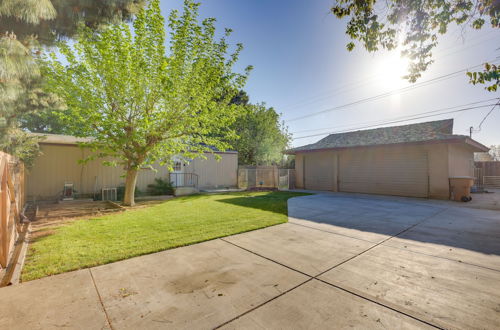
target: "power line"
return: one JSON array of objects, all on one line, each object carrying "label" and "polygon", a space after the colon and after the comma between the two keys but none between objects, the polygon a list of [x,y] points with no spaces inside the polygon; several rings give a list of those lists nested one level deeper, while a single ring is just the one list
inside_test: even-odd
[{"label": "power line", "polygon": [[[355,81],[348,83],[342,84],[335,88],[321,92],[315,95],[308,98],[303,99],[294,104],[289,105],[284,107],[285,110],[289,110],[294,109],[318,102],[329,98],[336,95],[353,90],[360,87],[368,84],[376,78],[383,75],[385,73],[379,73],[377,74],[373,74],[366,77],[362,80]],[[476,46],[485,42],[487,42],[497,38],[496,35],[495,37],[482,40],[471,45],[467,45],[464,47],[459,48],[459,49],[441,56],[434,57],[435,62],[436,61],[454,54],[458,53]],[[445,52],[450,49],[457,48],[456,46],[451,46],[438,50],[437,54],[441,54]],[[492,33],[493,31],[488,32],[485,36]],[[347,87],[352,86],[351,89]]]},{"label": "power line", "polygon": [[[462,104],[450,107],[442,108],[430,111],[416,113],[408,115],[402,116],[397,117],[389,120],[397,120],[407,118],[405,119],[411,120],[412,117],[443,111],[450,110],[462,107],[470,106],[475,105],[482,103],[494,101],[498,100],[500,98],[493,98],[485,100],[472,102],[470,103]],[[290,133],[293,134],[326,130],[330,130],[345,127],[354,126],[351,124],[349,125],[342,125],[338,126],[321,128],[309,129],[292,132]],[[377,121],[372,121],[361,123],[355,126],[362,125],[366,125],[370,124],[375,125],[379,123],[383,123],[387,120],[375,120]]]},{"label": "power line", "polygon": [[315,97],[309,99],[305,99],[299,102],[294,105],[290,106],[284,108],[285,111],[307,106],[321,101],[326,100],[336,95],[343,94],[352,90],[358,89],[371,83],[380,75],[376,74],[378,75],[373,75],[367,76],[364,80],[350,83],[342,85],[337,88],[331,90],[327,92],[322,93]]},{"label": "power line", "polygon": [[478,129],[481,130],[482,125],[487,118],[493,111],[499,104],[500,106],[500,101],[496,103],[492,108],[486,115],[482,120],[479,125]]},{"label": "power line", "polygon": [[452,111],[444,112],[436,114],[421,116],[409,119],[394,120],[379,124],[360,127],[340,131],[324,133],[315,134],[304,136],[293,138],[295,140],[312,137],[327,135],[333,134],[344,133],[356,130],[366,129],[384,125],[398,123],[413,120],[426,118],[433,117],[445,114],[455,113],[460,112],[476,109],[492,106],[489,104],[485,105],[460,109]]},{"label": "power line", "polygon": [[417,83],[413,85],[398,89],[382,93],[377,95],[362,99],[342,105],[326,109],[320,111],[286,120],[287,122],[294,121],[318,115],[324,113],[335,111],[350,107],[356,105],[380,99],[389,96],[413,90],[414,89],[426,86],[452,78],[452,77],[470,69],[482,66],[484,64],[479,64],[472,67],[463,69],[444,75],[439,76],[420,83]]},{"label": "power line", "polygon": [[481,121],[478,127],[479,128],[475,130],[473,126],[470,127],[469,132],[471,139],[473,133],[476,133],[481,131],[482,125],[484,122],[497,106],[500,105],[500,100],[495,104],[494,104],[490,111],[489,111]]}]

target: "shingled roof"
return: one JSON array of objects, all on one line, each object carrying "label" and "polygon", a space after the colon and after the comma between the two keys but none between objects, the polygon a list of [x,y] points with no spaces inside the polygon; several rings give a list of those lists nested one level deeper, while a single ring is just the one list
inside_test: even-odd
[{"label": "shingled roof", "polygon": [[297,152],[318,150],[370,146],[429,142],[433,141],[456,140],[464,140],[464,142],[474,142],[476,148],[489,150],[484,146],[472,140],[468,136],[462,135],[453,135],[453,119],[442,120],[399,126],[387,127],[349,132],[337,134],[331,134],[315,143],[291,149],[287,152],[293,154]]}]

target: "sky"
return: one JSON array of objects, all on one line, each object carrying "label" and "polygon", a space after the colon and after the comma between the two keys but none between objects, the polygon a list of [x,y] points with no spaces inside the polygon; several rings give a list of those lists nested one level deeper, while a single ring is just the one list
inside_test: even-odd
[{"label": "sky", "polygon": [[[472,126],[474,139],[486,145],[500,145],[500,106],[495,108],[479,128],[480,123],[496,102],[493,98],[500,97],[500,92],[487,92],[482,85],[470,85],[464,72],[457,72],[500,58],[500,33],[490,28],[474,31],[451,26],[449,32],[439,40],[440,44],[435,50],[434,63],[414,85],[400,78],[405,72],[405,61],[400,59],[398,52],[383,52],[369,53],[359,45],[353,52],[348,52],[345,47],[349,40],[345,34],[346,21],[339,20],[328,12],[333,0],[201,0],[200,18],[216,17],[218,29],[231,28],[234,32],[228,41],[233,44],[243,43],[244,49],[235,70],[242,71],[248,65],[254,66],[245,88],[252,103],[265,103],[279,112],[293,137],[292,146],[298,146],[313,143],[331,133],[367,128],[375,124],[394,122],[383,126],[400,125],[441,119],[454,118],[454,134],[468,135]],[[457,110],[471,107],[475,109],[402,122],[410,116],[443,109],[437,113]],[[173,9],[182,9],[182,0],[161,0],[162,13],[165,17]],[[374,100],[364,100],[385,93],[385,97],[378,97]],[[426,83],[428,81],[448,74],[452,75]],[[337,108],[354,102],[358,103],[347,107]]]}]

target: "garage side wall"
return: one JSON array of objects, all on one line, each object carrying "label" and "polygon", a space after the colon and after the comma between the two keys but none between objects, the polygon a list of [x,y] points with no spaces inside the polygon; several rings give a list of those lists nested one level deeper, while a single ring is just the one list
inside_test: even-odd
[{"label": "garage side wall", "polygon": [[198,158],[191,161],[186,167],[185,172],[188,173],[194,173],[198,175],[198,187],[202,189],[233,188],[237,187],[238,157],[238,153],[221,153],[217,155],[221,157],[220,161],[216,159],[215,155],[211,154],[206,154],[207,159]]},{"label": "garage side wall", "polygon": [[[103,187],[117,187],[124,184],[124,170],[120,167],[111,167],[102,165],[102,160],[94,160],[82,165],[77,162],[90,155],[90,151],[82,149],[74,145],[63,145],[41,144],[42,154],[36,159],[34,164],[27,174],[27,195],[29,199],[48,200],[56,199],[60,196],[65,182],[72,182],[78,194],[91,194],[95,191],[99,192]],[[207,154],[207,160],[196,159],[185,167],[184,172],[193,172],[199,175],[199,188],[227,187],[235,187],[237,183],[237,153],[233,154],[221,154],[222,158],[220,162],[216,161],[213,155]],[[154,165],[155,170],[145,169],[140,171],[137,180],[137,188],[145,192],[149,184],[154,183],[154,178],[168,178],[168,170],[166,166]]]},{"label": "garage side wall", "polygon": [[[102,160],[94,160],[81,165],[78,161],[91,155],[90,151],[82,149],[74,145],[56,145],[42,144],[41,147],[42,154],[35,161],[33,166],[29,171],[27,175],[27,194],[30,199],[34,198],[44,200],[57,199],[61,194],[64,184],[67,182],[73,183],[76,193],[81,194],[90,195],[106,187],[117,187],[124,184],[124,170],[120,167],[103,166]],[[146,192],[148,184],[153,183],[155,178],[166,178],[168,175],[168,168],[157,165],[154,170],[140,170],[137,181],[137,188]]]},{"label": "garage side wall", "polygon": [[429,170],[429,198],[438,199],[449,199],[449,186],[448,153],[448,144],[430,144],[425,146],[428,152]]},{"label": "garage side wall", "polygon": [[[78,164],[78,160],[85,158],[89,154],[85,151],[73,145],[48,145],[42,144],[40,147],[42,153],[35,161],[27,176],[27,194],[29,199],[54,199],[61,194],[64,184],[67,182],[73,183],[76,191],[81,194],[92,193],[95,182],[95,178],[98,174],[98,166],[96,160],[85,165]],[[107,183],[99,183],[100,187],[104,184],[119,180],[121,173],[110,173],[106,177]]]},{"label": "garage side wall", "polygon": [[464,144],[449,144],[449,173],[451,177],[458,176],[465,176],[474,177],[474,155],[473,151],[468,146]]}]

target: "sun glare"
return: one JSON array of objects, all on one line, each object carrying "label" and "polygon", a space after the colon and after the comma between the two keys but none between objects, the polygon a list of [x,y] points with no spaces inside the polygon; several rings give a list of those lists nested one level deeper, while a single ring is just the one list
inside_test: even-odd
[{"label": "sun glare", "polygon": [[386,55],[382,60],[379,66],[380,81],[382,84],[385,90],[391,90],[400,88],[404,86],[406,81],[403,77],[407,74],[408,64],[408,59],[400,56],[400,51],[395,50]]}]

